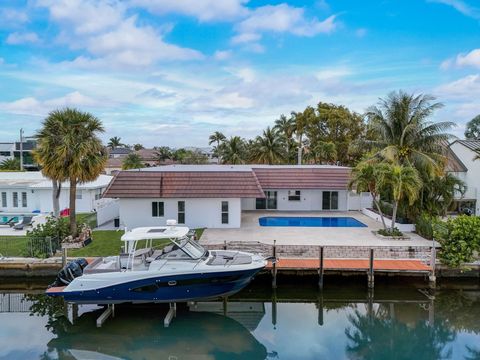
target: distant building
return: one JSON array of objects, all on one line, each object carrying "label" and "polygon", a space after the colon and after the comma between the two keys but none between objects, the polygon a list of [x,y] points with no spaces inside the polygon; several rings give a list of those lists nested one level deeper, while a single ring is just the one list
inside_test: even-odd
[{"label": "distant building", "polygon": [[[30,171],[26,172],[0,172],[0,217],[2,213],[21,213],[38,211],[42,213],[49,213],[53,211],[52,194],[52,184],[51,180],[46,178],[38,171]],[[112,178],[111,176],[105,175],[100,175],[98,179],[92,182],[77,185],[77,200],[76,202],[77,212],[91,212],[96,210],[97,204]],[[67,182],[62,184],[62,188],[60,196],[60,209],[69,208],[69,184]]]},{"label": "distant building", "polygon": [[125,147],[117,147],[113,149],[108,149],[109,158],[123,158],[134,151],[129,148]]},{"label": "distant building", "polygon": [[16,159],[20,159],[21,152],[23,156],[23,164],[25,170],[38,170],[39,167],[34,160],[32,153],[36,146],[36,140],[25,140],[21,146],[20,142],[6,142],[0,143],[0,162],[3,162],[4,160],[16,158]]}]

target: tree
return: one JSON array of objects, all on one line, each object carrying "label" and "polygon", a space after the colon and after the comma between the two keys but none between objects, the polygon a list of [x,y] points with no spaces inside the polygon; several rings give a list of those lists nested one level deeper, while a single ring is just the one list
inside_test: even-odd
[{"label": "tree", "polygon": [[221,156],[222,162],[228,164],[241,164],[245,163],[246,149],[245,141],[241,137],[237,136],[232,136],[231,138],[226,140],[222,143],[221,143],[219,148]]},{"label": "tree", "polygon": [[292,117],[294,121],[295,125],[295,132],[297,143],[297,164],[300,165],[302,164],[303,141],[303,137],[305,133],[305,129],[308,123],[313,121],[312,120],[315,116],[315,110],[309,105],[304,111],[300,113],[292,112]]},{"label": "tree", "polygon": [[391,231],[393,232],[395,228],[396,217],[398,208],[400,201],[404,199],[408,201],[409,205],[411,206],[419,196],[420,191],[422,188],[422,182],[416,169],[408,165],[407,166],[403,165],[386,163],[381,163],[378,171],[379,179],[379,185],[381,189],[391,191],[393,206],[391,226]]},{"label": "tree", "polygon": [[421,207],[428,213],[432,215],[445,216],[453,202],[456,194],[463,196],[466,191],[466,186],[464,182],[450,173],[446,173],[441,176],[435,176],[424,181],[423,188],[421,194]]},{"label": "tree", "polygon": [[252,147],[251,160],[257,163],[266,164],[279,164],[284,160],[285,156],[281,139],[277,132],[269,127],[263,131],[263,135],[256,138]]},{"label": "tree", "polygon": [[101,121],[91,114],[72,108],[51,111],[44,121],[41,128],[37,134],[37,151],[35,152],[37,161],[42,168],[42,172],[50,179],[60,181],[69,180],[70,192],[69,196],[70,210],[70,231],[73,236],[77,236],[76,211],[76,196],[77,184],[93,181],[98,177],[105,167],[107,160],[107,154],[98,135],[104,131]]},{"label": "tree", "polygon": [[115,148],[124,146],[123,142],[122,144],[121,142],[121,138],[116,136],[110,138],[107,146],[111,149],[115,149]]},{"label": "tree", "polygon": [[315,161],[321,164],[335,161],[337,157],[337,146],[332,142],[327,142],[321,141],[315,144],[311,152],[313,157]]},{"label": "tree", "polygon": [[282,114],[279,119],[275,120],[274,131],[275,129],[282,139],[285,146],[285,155],[287,164],[291,164],[292,154],[292,149],[294,148],[294,144],[293,135],[295,131],[296,127],[295,121],[292,117],[288,118]]},{"label": "tree", "polygon": [[473,139],[477,140],[480,139],[480,115],[477,115],[477,116],[467,123],[466,127],[465,136],[468,139]]},{"label": "tree", "polygon": [[10,158],[3,160],[0,164],[0,170],[7,171],[20,171],[20,162],[18,158]]},{"label": "tree", "polygon": [[369,143],[377,148],[376,157],[392,162],[396,162],[402,165],[415,167],[421,173],[425,172],[431,175],[435,174],[441,175],[443,165],[445,161],[445,146],[452,137],[448,132],[455,124],[451,122],[440,122],[434,123],[427,120],[435,111],[443,106],[441,103],[433,103],[434,97],[427,95],[411,95],[401,91],[390,93],[386,99],[380,99],[378,105],[368,108],[366,115],[369,121],[369,125],[378,139]]},{"label": "tree", "polygon": [[357,193],[366,192],[370,192],[374,204],[381,218],[384,229],[387,228],[382,210],[380,206],[380,185],[378,181],[380,170],[380,166],[378,163],[366,162],[360,162],[352,171],[351,178],[349,184],[349,189],[356,188]]},{"label": "tree", "polygon": [[220,145],[226,138],[224,134],[218,131],[215,131],[209,138],[209,145],[212,145],[213,143],[217,143],[216,144],[214,148],[214,152],[216,155],[218,159],[218,163],[222,162],[221,161],[221,159],[218,153]]},{"label": "tree", "polygon": [[159,147],[155,148],[155,155],[157,159],[158,163],[162,163],[167,160],[170,159],[172,159],[173,155],[172,150],[170,147],[166,146],[161,146],[163,147]]},{"label": "tree", "polygon": [[130,153],[123,159],[122,164],[122,169],[124,170],[133,169],[137,169],[145,167],[144,163],[143,163],[141,158],[138,154],[134,153]]},{"label": "tree", "polygon": [[133,149],[134,151],[138,151],[144,149],[144,146],[141,144],[138,143],[133,145]]}]

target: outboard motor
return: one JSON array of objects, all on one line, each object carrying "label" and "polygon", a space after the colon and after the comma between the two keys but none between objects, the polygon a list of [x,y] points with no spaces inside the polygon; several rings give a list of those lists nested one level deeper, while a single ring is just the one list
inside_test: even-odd
[{"label": "outboard motor", "polygon": [[60,271],[57,275],[56,280],[48,287],[52,287],[65,286],[70,284],[73,279],[82,275],[85,268],[88,264],[87,260],[84,258],[78,258],[66,264]]}]

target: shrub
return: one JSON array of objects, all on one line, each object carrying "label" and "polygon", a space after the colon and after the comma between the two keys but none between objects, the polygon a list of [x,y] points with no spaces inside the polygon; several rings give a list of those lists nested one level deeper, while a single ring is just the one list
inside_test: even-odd
[{"label": "shrub", "polygon": [[394,236],[399,237],[403,236],[403,234],[397,227],[393,228],[381,229],[377,231],[378,234],[384,236]]},{"label": "shrub", "polygon": [[427,239],[432,240],[434,235],[434,226],[440,222],[440,219],[436,216],[432,216],[424,212],[423,211],[417,219],[416,224],[416,232],[421,236]]},{"label": "shrub", "polygon": [[468,216],[462,215],[455,218],[450,218],[447,222],[437,224],[434,228],[434,233],[435,239],[439,241],[442,247],[439,253],[439,256],[442,262],[450,267],[459,267],[466,263],[471,262],[475,260],[475,252],[480,251],[480,218],[475,216]]}]

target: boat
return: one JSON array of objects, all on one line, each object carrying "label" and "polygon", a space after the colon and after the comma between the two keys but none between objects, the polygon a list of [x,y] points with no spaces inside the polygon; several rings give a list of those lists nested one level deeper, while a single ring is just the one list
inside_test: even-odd
[{"label": "boat", "polygon": [[[72,303],[89,304],[146,303],[172,303],[214,299],[229,296],[239,291],[249,284],[253,277],[267,265],[267,259],[258,254],[229,250],[207,250],[189,235],[189,227],[177,226],[175,221],[169,220],[166,227],[140,227],[125,232],[121,237],[125,251],[119,255],[100,258],[88,262],[83,260],[71,263],[60,272],[55,283],[45,291],[47,295],[63,297],[65,301]],[[154,246],[157,240],[164,240],[161,245]]]}]

